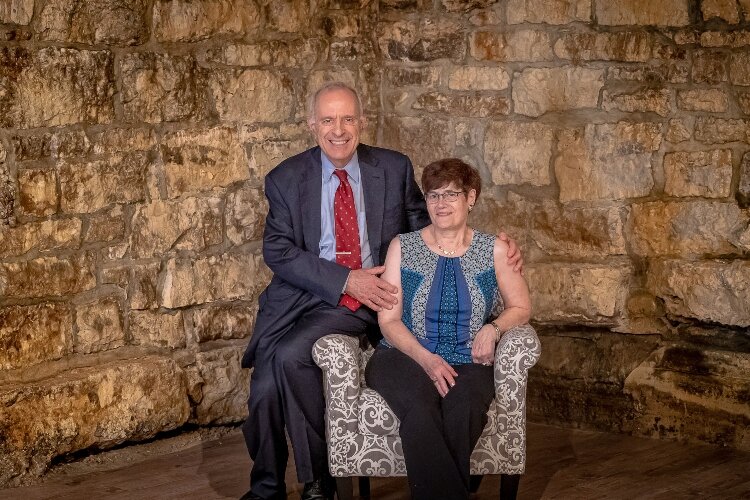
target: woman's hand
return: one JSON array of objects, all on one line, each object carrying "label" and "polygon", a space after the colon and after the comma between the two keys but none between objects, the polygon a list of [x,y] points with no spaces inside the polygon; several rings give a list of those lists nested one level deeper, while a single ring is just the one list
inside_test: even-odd
[{"label": "woman's hand", "polygon": [[495,328],[490,324],[485,324],[477,333],[472,344],[472,359],[474,363],[486,365],[492,365],[494,360],[496,340],[495,342],[496,333]]},{"label": "woman's hand", "polygon": [[455,385],[455,377],[457,377],[457,373],[440,355],[428,352],[424,359],[420,364],[430,378],[433,382],[441,397],[445,397],[449,389]]}]

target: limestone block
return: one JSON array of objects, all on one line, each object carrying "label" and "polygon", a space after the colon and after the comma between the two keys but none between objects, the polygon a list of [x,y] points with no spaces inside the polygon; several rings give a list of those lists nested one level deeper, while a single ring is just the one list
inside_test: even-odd
[{"label": "limestone block", "polygon": [[730,56],[729,63],[729,80],[735,85],[750,86],[750,51],[744,51],[742,52],[734,53]]},{"label": "limestone block", "polygon": [[39,16],[37,30],[41,39],[51,41],[90,44],[135,45],[147,42],[149,35],[147,25],[149,2],[142,0],[121,0],[115,3],[107,0],[54,0],[44,4]]},{"label": "limestone block", "polygon": [[53,378],[21,386],[6,386],[0,389],[0,454],[3,458],[3,466],[0,470],[0,483],[5,484],[24,475],[41,475],[55,457],[90,448],[105,449],[127,441],[138,441],[154,437],[157,433],[177,428],[187,421],[189,410],[184,373],[172,360],[147,356],[138,360],[120,361],[90,368],[73,369]]},{"label": "limestone block", "polygon": [[182,312],[176,311],[163,313],[154,311],[142,310],[130,311],[129,318],[130,334],[132,339],[132,343],[136,345],[167,348],[172,349],[186,347],[186,336],[184,330]]},{"label": "limestone block", "polygon": [[739,13],[736,0],[702,0],[700,3],[701,12],[704,20],[709,20],[716,17],[721,19],[731,24],[737,24],[739,21]]},{"label": "limestone block", "polygon": [[386,116],[383,127],[383,146],[400,151],[407,151],[415,167],[417,180],[421,179],[421,172],[424,167],[431,162],[446,157],[452,156],[452,147],[454,143],[452,128],[447,120],[435,117],[408,117]]},{"label": "limestone block", "polygon": [[624,310],[632,270],[626,266],[612,267],[558,263],[531,265],[526,272],[533,305],[532,319],[541,322],[547,322],[596,325],[616,325]]},{"label": "limestone block", "polygon": [[32,251],[43,252],[77,248],[80,242],[82,223],[80,219],[73,218],[69,219],[45,220],[37,222],[29,222],[12,228],[0,225],[0,258],[20,256]]},{"label": "limestone block", "polygon": [[244,347],[229,347],[196,354],[195,366],[187,369],[192,371],[190,378],[193,386],[190,391],[194,406],[194,415],[191,421],[202,425],[211,424],[225,424],[244,421],[247,416],[247,403],[249,384],[249,371],[241,368],[240,361],[244,351]]},{"label": "limestone block", "polygon": [[531,240],[544,252],[548,255],[578,259],[597,259],[607,255],[623,255],[627,254],[624,233],[624,220],[627,212],[620,207],[581,207],[559,206],[551,201],[546,201],[532,211],[531,230]]},{"label": "limestone block", "polygon": [[0,73],[5,91],[0,96],[0,126],[10,128],[29,128],[62,126],[80,123],[94,124],[111,122],[114,117],[113,97],[115,90],[113,64],[113,55],[107,51],[92,51],[53,47],[46,47],[33,52],[21,47],[5,47],[0,50]]},{"label": "limestone block", "polygon": [[90,150],[90,142],[85,132],[78,130],[72,131],[60,131],[60,132],[18,136],[13,137],[13,143],[16,161],[36,160],[65,158],[86,155]]},{"label": "limestone block", "polygon": [[360,17],[351,15],[348,11],[343,13],[331,12],[322,17],[321,22],[321,27],[328,37],[341,38],[355,37],[361,35],[363,22]]},{"label": "limestone block", "polygon": [[257,308],[257,302],[241,303],[210,305],[200,309],[194,309],[192,317],[194,334],[198,343],[206,342],[214,340],[222,340],[246,338],[252,333],[255,320],[255,312]]},{"label": "limestone block", "polygon": [[491,6],[497,2],[497,0],[441,0],[442,6],[449,12],[464,12],[472,10]]},{"label": "limestone block", "polygon": [[672,196],[699,196],[711,198],[721,198],[730,196],[732,175],[732,153],[730,149],[708,151],[667,153],[664,158],[665,186],[665,193]]},{"label": "limestone block", "polygon": [[277,31],[285,33],[291,33],[298,32],[309,26],[311,17],[309,2],[301,1],[282,1],[280,2],[269,2],[263,5],[264,12],[266,16],[266,23],[263,29]]},{"label": "limestone block", "polygon": [[647,62],[653,59],[656,42],[653,35],[644,32],[626,31],[611,33],[571,33],[563,34],[554,45],[554,52],[558,57],[575,61],[588,61],[597,60],[635,62]]},{"label": "limestone block", "polygon": [[216,36],[225,36],[242,35],[252,33],[260,27],[262,16],[259,8],[254,0],[157,0],[153,8],[153,30],[155,38],[162,42],[192,42]]},{"label": "limestone block", "polygon": [[610,66],[607,71],[607,80],[619,80],[641,82],[648,82],[652,84],[675,83],[687,83],[689,79],[691,67],[687,62],[680,60],[655,60],[651,59],[648,66],[635,67],[633,66],[622,67],[618,66]]},{"label": "limestone block", "polygon": [[696,50],[693,54],[692,78],[694,83],[699,83],[718,84],[727,80],[727,68],[729,57],[726,53],[714,50]]},{"label": "limestone block", "polygon": [[540,116],[549,111],[563,111],[584,108],[593,108],[597,106],[599,93],[604,83],[604,70],[568,66],[559,68],[530,68],[514,75],[512,94],[515,112],[521,114],[533,117]]},{"label": "limestone block", "polygon": [[291,82],[274,72],[263,70],[218,70],[211,73],[209,81],[210,88],[220,120],[226,122],[280,122],[289,118],[293,109],[294,101]]},{"label": "limestone block", "polygon": [[0,23],[10,23],[24,25],[29,24],[33,15],[34,9],[34,0],[8,0],[10,1],[5,1],[0,4]]},{"label": "limestone block", "polygon": [[53,296],[61,296],[78,293],[95,287],[95,278],[92,272],[90,259],[85,254],[67,258],[45,257],[19,262],[10,262],[0,263],[0,296],[7,298],[29,298]]},{"label": "limestone block", "polygon": [[258,179],[262,179],[268,172],[282,161],[290,157],[300,153],[313,146],[312,137],[306,135],[304,138],[290,139],[283,139],[273,138],[258,140],[252,139],[246,146],[249,150],[249,166],[253,178]]},{"label": "limestone block", "polygon": [[272,65],[277,68],[281,67],[292,68],[300,68],[308,71],[317,63],[326,60],[328,53],[328,46],[326,41],[321,39],[307,39],[273,40],[252,44],[229,43],[208,51],[205,55],[206,62],[235,66],[252,67]]},{"label": "limestone block", "polygon": [[[483,194],[479,199],[469,217],[469,225],[489,234],[497,234],[505,232],[516,240],[518,245],[525,251],[529,248],[530,234],[530,222],[533,206],[528,200],[510,191],[504,198],[489,197]],[[529,253],[525,253],[525,258]]]},{"label": "limestone block", "polygon": [[230,193],[227,197],[227,201],[225,214],[227,238],[234,244],[239,245],[247,242],[260,240],[263,234],[265,219],[268,209],[268,205],[261,188],[245,184],[239,189]]},{"label": "limestone block", "polygon": [[693,441],[707,442],[715,445],[747,449],[750,442],[750,407],[747,403],[747,396],[750,384],[747,373],[750,368],[750,356],[740,348],[735,351],[681,343],[671,343],[657,350],[632,372],[625,381],[624,391],[633,398],[639,409],[634,429],[636,433],[655,437]]},{"label": "limestone block", "polygon": [[194,58],[189,56],[149,53],[129,53],[123,55],[120,64],[120,70],[122,77],[122,102],[124,119],[128,122],[157,123],[190,120],[200,120],[207,115],[207,98],[205,88],[205,71],[198,67]]},{"label": "limestone block", "polygon": [[[412,85],[424,88],[433,88],[439,83],[440,77],[440,73],[439,69],[433,66],[417,67],[419,68],[405,67],[390,67],[386,70],[385,77],[387,82],[393,87],[403,87]],[[459,70],[463,68],[459,67]],[[450,88],[454,88],[452,85]]]},{"label": "limestone block", "polygon": [[668,142],[677,143],[683,142],[690,139],[692,136],[692,122],[690,122],[686,119],[670,119],[669,122],[667,131],[665,138]]},{"label": "limestone block", "polygon": [[728,95],[724,91],[717,89],[689,89],[687,90],[678,90],[677,95],[677,104],[679,109],[690,111],[700,111],[722,113],[726,111],[728,107]]},{"label": "limestone block", "polygon": [[508,0],[506,14],[508,24],[535,23],[545,23],[555,25],[560,25],[578,21],[588,23],[591,19],[591,0]]},{"label": "limestone block", "polygon": [[509,97],[493,95],[483,95],[477,92],[467,93],[455,93],[429,92],[419,96],[416,102],[412,105],[412,109],[421,110],[428,112],[439,112],[454,116],[484,117],[502,115],[507,115],[510,111],[510,102]]},{"label": "limestone block", "polygon": [[662,137],[660,124],[644,122],[640,123],[620,122],[613,124],[588,125],[583,129],[565,129],[560,135],[557,149],[559,153],[554,164],[556,177],[560,187],[560,201],[565,202],[577,200],[623,199],[644,196],[650,193],[653,186],[653,177],[651,167],[652,152],[659,149]]},{"label": "limestone block", "polygon": [[741,112],[746,115],[750,115],[750,92],[737,92],[737,101]]},{"label": "limestone block", "polygon": [[156,144],[156,139],[154,131],[149,128],[113,128],[91,133],[92,150],[94,154],[111,154],[120,152],[124,150],[133,151],[147,151],[152,149]]},{"label": "limestone block", "polygon": [[131,269],[129,265],[114,265],[116,266],[102,268],[100,272],[100,282],[103,284],[114,284],[119,286],[120,288],[127,289],[128,285],[131,280]]},{"label": "limestone block", "polygon": [[[14,204],[16,197],[16,191],[9,167],[6,161],[6,152],[3,146],[0,144],[0,226],[13,216]],[[25,201],[28,204],[28,192]]]},{"label": "limestone block", "polygon": [[377,43],[385,59],[403,61],[432,61],[440,59],[450,59],[457,62],[463,60],[466,51],[465,36],[465,30],[459,22],[444,18],[429,18],[425,17],[418,21],[405,20],[388,23],[382,22],[378,24]]},{"label": "limestone block", "polygon": [[125,344],[125,336],[119,303],[115,297],[106,297],[92,302],[76,306],[76,334],[74,344],[74,349],[76,353],[86,354],[115,349]]},{"label": "limestone block", "polygon": [[744,209],[750,206],[750,153],[744,153],[740,167],[740,179],[737,194],[737,200]]},{"label": "limestone block", "polygon": [[599,25],[644,25],[667,26],[686,26],[690,23],[688,0],[667,0],[660,2],[655,2],[648,0],[633,0],[625,2],[618,0],[598,0],[596,4],[595,14]]},{"label": "limestone block", "polygon": [[166,265],[166,272],[160,296],[160,303],[163,307],[174,308],[217,301],[238,299],[255,300],[262,289],[269,281],[270,271],[262,263],[261,256],[249,254],[230,255],[225,254],[221,256],[215,256],[192,259],[182,258],[169,260]]},{"label": "limestone block", "polygon": [[736,240],[748,225],[748,215],[742,212],[736,204],[716,201],[691,201],[689,202],[651,202],[632,205],[630,219],[628,225],[629,240],[632,249],[637,255],[644,256],[674,255],[685,256],[701,256],[707,254],[719,255],[737,253]]},{"label": "limestone block", "polygon": [[131,222],[131,234],[130,241],[131,255],[135,258],[153,257],[176,251],[188,251],[197,252],[222,242],[222,200],[218,198],[199,198],[192,197],[173,201],[157,201],[137,207]]},{"label": "limestone block", "polygon": [[532,62],[543,61],[551,61],[554,57],[552,50],[551,39],[549,33],[543,31],[527,30],[520,30],[512,32],[502,33],[487,31],[478,31],[471,34],[470,39],[470,53],[475,60],[486,61],[511,62],[518,61]]},{"label": "limestone block", "polygon": [[709,144],[721,144],[731,142],[750,142],[750,120],[734,119],[727,119],[711,117],[698,117],[696,121],[695,130],[695,139],[701,142]]},{"label": "limestone block", "polygon": [[651,112],[656,113],[662,116],[668,116],[671,111],[671,93],[669,89],[652,89],[648,88],[634,92],[612,91],[606,90],[603,92],[602,103],[603,108],[608,111],[615,110],[626,112]]},{"label": "limestone block", "polygon": [[699,42],[702,47],[729,47],[736,48],[750,45],[750,31],[743,31],[738,29],[734,29],[726,32],[722,31],[705,31],[700,34]]},{"label": "limestone block", "polygon": [[126,203],[144,200],[146,183],[145,178],[149,163],[148,156],[143,152],[134,152],[121,155],[114,155],[102,160],[86,161],[65,161],[60,163],[59,170],[61,197],[61,209],[66,212],[84,213],[93,212],[114,203]]},{"label": "limestone block", "polygon": [[448,85],[451,90],[477,91],[482,90],[504,90],[508,88],[510,81],[510,77],[507,71],[502,68],[496,67],[488,67],[458,66],[451,70],[448,81]]},{"label": "limestone block", "polygon": [[329,52],[329,60],[335,63],[339,63],[347,61],[354,61],[361,62],[362,60],[373,59],[375,56],[375,50],[372,41],[367,38],[356,38],[352,39],[338,40],[331,41]]},{"label": "limestone block", "polygon": [[0,308],[0,366],[0,370],[7,370],[32,366],[43,362],[59,359],[72,351],[72,334],[73,328],[72,315],[69,309],[65,304],[57,303],[43,303],[38,305],[24,306],[11,306]]},{"label": "limestone block", "polygon": [[554,130],[546,124],[536,123],[501,122],[497,121],[490,124],[485,134],[484,149],[484,161],[490,170],[493,182],[500,185],[515,184],[528,184],[539,186],[550,184],[550,163],[554,140]]},{"label": "limestone block", "polygon": [[157,308],[159,295],[158,291],[159,275],[162,265],[158,262],[154,262],[140,265],[133,266],[133,283],[131,293],[129,297],[130,303],[130,308],[136,310]]},{"label": "limestone block", "polygon": [[750,301],[750,262],[740,260],[728,261],[717,260],[693,262],[674,260],[666,260],[653,263],[648,272],[648,287],[664,301],[667,311],[673,315],[729,325],[744,327],[750,326],[750,310],[747,306]]},{"label": "limestone block", "polygon": [[249,171],[246,157],[235,130],[227,127],[218,127],[204,130],[182,131],[166,134],[161,143],[161,153],[168,197],[173,198],[183,195],[196,193],[219,187],[225,187],[235,182],[249,179]]},{"label": "limestone block", "polygon": [[125,234],[125,215],[121,205],[115,205],[112,209],[98,212],[90,216],[87,230],[83,238],[84,243],[103,242],[109,242],[123,238]]}]

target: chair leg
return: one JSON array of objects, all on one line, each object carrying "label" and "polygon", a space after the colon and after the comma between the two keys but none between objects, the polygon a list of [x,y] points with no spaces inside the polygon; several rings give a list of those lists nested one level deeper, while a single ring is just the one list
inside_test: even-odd
[{"label": "chair leg", "polygon": [[338,500],[353,500],[353,482],[352,477],[336,477],[336,496]]},{"label": "chair leg", "polygon": [[500,478],[500,500],[516,500],[521,474],[502,474]]},{"label": "chair leg", "polygon": [[470,475],[469,492],[473,494],[477,492],[480,486],[484,476],[482,475]]},{"label": "chair leg", "polygon": [[360,476],[359,479],[359,494],[360,498],[370,498],[370,478],[366,476]]}]

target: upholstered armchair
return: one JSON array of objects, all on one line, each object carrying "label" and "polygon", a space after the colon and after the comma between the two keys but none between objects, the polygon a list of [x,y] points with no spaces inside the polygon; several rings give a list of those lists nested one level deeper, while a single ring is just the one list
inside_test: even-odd
[{"label": "upholstered armchair", "polygon": [[[399,420],[379,394],[365,385],[364,370],[373,350],[362,350],[358,339],[341,335],[329,335],[318,340],[313,349],[313,358],[323,372],[324,389],[326,400],[326,426],[329,470],[337,481],[337,488],[340,500],[351,498],[353,490],[351,477],[356,476],[402,476],[407,474],[398,431]],[[525,400],[528,371],[537,361],[541,351],[538,338],[533,328],[527,324],[512,329],[505,333],[496,347],[494,373],[496,396],[488,412],[488,422],[471,457],[471,475],[501,474],[501,498],[515,498],[519,476],[525,471],[526,431]]]}]

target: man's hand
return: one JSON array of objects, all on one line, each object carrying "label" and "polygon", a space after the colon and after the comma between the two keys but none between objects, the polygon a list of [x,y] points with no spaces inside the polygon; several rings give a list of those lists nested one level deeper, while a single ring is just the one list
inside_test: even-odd
[{"label": "man's hand", "polygon": [[398,288],[377,276],[381,275],[385,270],[385,266],[380,266],[375,268],[354,270],[350,271],[345,291],[345,293],[356,299],[361,303],[377,312],[384,308],[390,310],[397,301],[396,295]]},{"label": "man's hand", "polygon": [[514,239],[510,238],[505,232],[501,232],[498,236],[500,240],[504,241],[508,244],[507,261],[509,265],[513,267],[514,272],[520,272],[523,276],[523,258],[519,248]]}]

